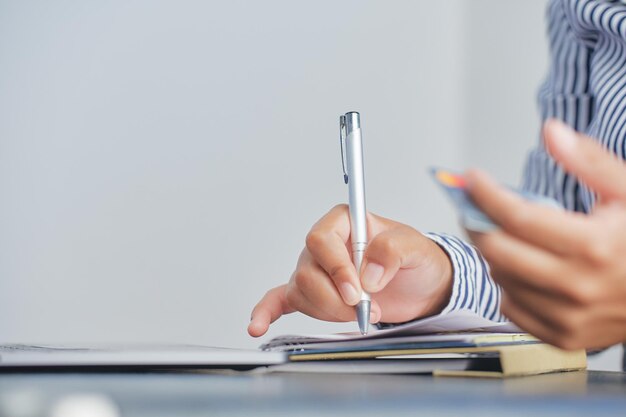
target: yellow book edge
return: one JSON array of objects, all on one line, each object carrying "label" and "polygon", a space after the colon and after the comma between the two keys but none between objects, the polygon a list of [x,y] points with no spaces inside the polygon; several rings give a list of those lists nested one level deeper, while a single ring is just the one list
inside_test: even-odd
[{"label": "yellow book edge", "polygon": [[586,350],[567,351],[542,343],[533,344],[448,348],[420,349],[405,349],[374,351],[339,352],[333,353],[318,353],[290,355],[289,359],[294,362],[301,361],[362,359],[370,359],[379,357],[447,353],[498,353],[500,370],[469,370],[459,371],[435,370],[432,375],[439,376],[459,376],[482,377],[505,377],[531,375],[554,372],[574,371],[586,369],[587,365]]}]

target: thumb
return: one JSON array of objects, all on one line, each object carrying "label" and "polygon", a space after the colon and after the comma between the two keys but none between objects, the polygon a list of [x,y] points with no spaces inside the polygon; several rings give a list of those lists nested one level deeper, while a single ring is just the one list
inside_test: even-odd
[{"label": "thumb", "polygon": [[552,119],[545,123],[543,131],[546,148],[553,158],[569,173],[574,175],[600,196],[603,201],[616,200],[626,201],[626,164],[614,154],[604,148],[593,139],[577,132],[562,122]]},{"label": "thumb", "polygon": [[361,268],[361,282],[364,289],[369,292],[375,293],[381,291],[390,282],[400,269],[417,267],[420,263],[422,255],[426,249],[426,238],[420,233],[408,226],[404,226],[381,232],[372,239],[366,250]]}]

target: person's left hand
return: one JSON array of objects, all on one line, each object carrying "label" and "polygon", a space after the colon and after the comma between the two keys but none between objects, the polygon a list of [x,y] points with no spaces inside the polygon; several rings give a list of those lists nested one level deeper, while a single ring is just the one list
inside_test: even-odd
[{"label": "person's left hand", "polygon": [[470,232],[470,236],[490,265],[493,279],[503,288],[502,313],[523,329],[551,344],[566,349],[599,348],[626,341],[626,164],[595,141],[578,133],[562,123],[553,120],[547,122],[544,128],[544,137],[548,151],[563,168],[583,181],[598,197],[595,207],[589,215],[564,211],[528,202],[497,184],[484,173],[477,171],[468,171],[466,178],[471,197],[500,228],[495,232],[483,234]]}]

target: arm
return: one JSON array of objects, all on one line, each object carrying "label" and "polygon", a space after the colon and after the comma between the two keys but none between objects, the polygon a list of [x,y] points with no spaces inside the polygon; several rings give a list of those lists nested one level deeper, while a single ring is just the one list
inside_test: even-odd
[{"label": "arm", "polygon": [[306,244],[289,282],[268,291],[253,310],[248,332],[253,336],[260,336],[266,333],[271,323],[285,314],[298,311],[318,319],[329,321],[355,321],[354,305],[358,302],[361,287],[372,294],[371,322],[375,323],[381,321],[387,324],[401,323],[444,312],[460,309],[470,309],[487,318],[500,320],[499,308],[500,290],[490,279],[486,264],[474,248],[456,237],[442,234],[423,234],[409,226],[372,214],[368,214],[368,226],[370,242],[365,253],[361,271],[356,271],[350,257],[350,228],[347,206],[341,205],[332,209],[313,226],[306,239]]}]

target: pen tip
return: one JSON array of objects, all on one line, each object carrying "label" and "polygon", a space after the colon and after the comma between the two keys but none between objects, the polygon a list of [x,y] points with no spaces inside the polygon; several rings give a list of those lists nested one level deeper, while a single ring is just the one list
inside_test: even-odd
[{"label": "pen tip", "polygon": [[356,310],[357,310],[357,320],[360,332],[363,335],[367,335],[369,328],[369,323],[371,306],[370,301],[363,300],[358,303]]}]

